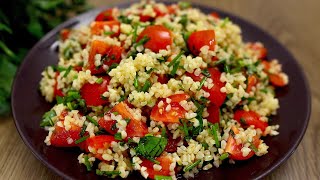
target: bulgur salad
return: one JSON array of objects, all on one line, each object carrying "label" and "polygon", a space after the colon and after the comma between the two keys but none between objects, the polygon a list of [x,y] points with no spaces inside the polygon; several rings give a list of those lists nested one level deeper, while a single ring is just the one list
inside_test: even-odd
[{"label": "bulgur salad", "polygon": [[47,130],[48,134],[44,141],[48,146],[63,147],[79,147],[83,152],[78,157],[79,163],[89,171],[94,171],[97,175],[126,178],[134,171],[140,172],[142,177],[153,179],[176,179],[178,174],[182,174],[185,178],[193,177],[200,171],[218,167],[223,163],[235,163],[268,153],[268,145],[262,140],[266,136],[274,136],[278,134],[279,125],[268,125],[269,120],[280,106],[273,89],[288,85],[288,76],[281,71],[281,66],[276,59],[267,60],[267,49],[259,42],[243,42],[240,28],[228,18],[222,18],[216,13],[206,14],[184,2],[168,5],[151,1],[142,1],[124,9],[110,8],[99,13],[89,25],[73,29],[64,29],[60,32],[58,65],[48,67],[43,71],[40,83],[40,90],[46,101],[54,103],[54,107],[44,114],[40,126]]}]

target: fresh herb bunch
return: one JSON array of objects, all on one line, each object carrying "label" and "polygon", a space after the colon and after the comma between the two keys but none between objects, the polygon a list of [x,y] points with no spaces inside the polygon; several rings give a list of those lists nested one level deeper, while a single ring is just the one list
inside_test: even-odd
[{"label": "fresh herb bunch", "polygon": [[11,87],[15,73],[23,58],[31,47],[46,33],[62,22],[74,15],[84,11],[90,8],[86,1],[87,0],[16,0],[12,1],[1,1],[0,4],[0,115],[8,115],[10,111],[10,101]]}]

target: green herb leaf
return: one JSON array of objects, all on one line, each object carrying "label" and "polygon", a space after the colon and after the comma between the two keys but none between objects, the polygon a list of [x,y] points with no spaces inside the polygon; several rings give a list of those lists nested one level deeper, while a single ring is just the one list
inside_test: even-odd
[{"label": "green herb leaf", "polygon": [[172,178],[173,177],[169,176],[155,175],[155,180],[172,180]]},{"label": "green herb leaf", "polygon": [[183,27],[185,28],[186,27],[188,22],[188,18],[187,14],[183,14],[185,15],[182,15],[180,20],[179,23],[182,24]]},{"label": "green herb leaf", "polygon": [[199,90],[197,91],[201,90],[201,88],[202,88],[204,84],[207,79],[207,77],[203,77],[201,81],[200,80],[200,85],[197,90]]},{"label": "green herb leaf", "polygon": [[113,35],[115,32],[111,31],[106,31],[108,32],[104,32],[104,35],[109,36]]},{"label": "green herb leaf", "polygon": [[97,121],[90,116],[87,115],[86,117],[90,122],[94,124],[94,125],[99,127],[99,125]]},{"label": "green herb leaf", "polygon": [[258,148],[251,142],[248,143],[250,143],[250,147],[256,154],[258,152]]},{"label": "green herb leaf", "polygon": [[152,159],[155,157],[159,156],[164,150],[168,142],[166,138],[162,137],[148,136],[146,136],[141,138],[136,149],[137,154],[142,156],[148,159]]},{"label": "green herb leaf", "polygon": [[168,65],[168,67],[170,67],[175,64],[176,64],[177,61],[179,61],[184,53],[184,51],[180,51],[180,53],[176,56],[175,57]]},{"label": "green herb leaf", "polygon": [[215,140],[215,144],[218,149],[220,146],[220,142],[218,137],[219,125],[220,124],[216,123],[212,125],[212,133],[213,135]]},{"label": "green herb leaf", "polygon": [[70,72],[72,68],[72,66],[69,66],[66,70],[63,77],[67,77]]},{"label": "green herb leaf", "polygon": [[141,91],[146,92],[148,91],[151,86],[151,82],[148,80],[147,80],[141,90]]},{"label": "green herb leaf", "polygon": [[136,90],[139,91],[140,87],[139,89],[138,75],[136,75],[134,80],[134,84],[133,84]]},{"label": "green herb leaf", "polygon": [[186,172],[190,171],[191,170],[198,165],[201,161],[202,160],[198,160],[192,164],[189,165],[183,168],[183,171]]},{"label": "green herb leaf", "polygon": [[182,1],[178,3],[179,8],[183,10],[186,9],[190,8],[191,7],[191,3],[189,2],[184,2]]},{"label": "green herb leaf", "polygon": [[75,144],[79,144],[79,143],[83,142],[91,136],[88,135],[86,136],[84,136],[75,141]]},{"label": "green herb leaf", "polygon": [[122,140],[122,136],[120,132],[119,132],[115,134],[114,137],[115,139],[121,141]]},{"label": "green herb leaf", "polygon": [[118,18],[120,22],[127,24],[131,24],[132,20],[127,17],[123,15],[120,15]]},{"label": "green herb leaf", "polygon": [[44,114],[42,118],[43,118],[40,124],[41,127],[49,126],[53,126],[54,124],[52,118],[56,116],[56,113],[53,109],[49,111]]},{"label": "green herb leaf", "polygon": [[99,78],[95,81],[97,84],[101,84],[103,82],[103,78],[99,77],[101,78]]},{"label": "green herb leaf", "polygon": [[229,154],[228,153],[224,153],[218,158],[221,160],[227,159],[229,156]]},{"label": "green herb leaf", "polygon": [[117,67],[119,64],[117,63],[112,63],[110,67],[109,65],[108,73],[113,69]]},{"label": "green herb leaf", "polygon": [[96,169],[96,173],[97,175],[106,176],[110,177],[120,175],[121,174],[120,171],[102,171],[98,169]]}]

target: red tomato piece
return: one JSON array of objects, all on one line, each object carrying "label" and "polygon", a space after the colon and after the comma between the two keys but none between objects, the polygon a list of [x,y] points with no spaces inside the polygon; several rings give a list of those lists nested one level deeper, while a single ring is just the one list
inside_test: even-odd
[{"label": "red tomato piece", "polygon": [[[104,28],[105,26],[109,26],[111,30],[114,28],[112,27],[117,26],[119,27],[117,32],[113,32],[112,30],[112,35],[111,33],[110,35],[111,37],[115,37],[119,36],[120,32],[120,22],[116,21],[95,21],[91,23],[91,34],[96,35],[101,35],[105,33],[105,30]],[[109,33],[110,32],[106,32],[107,33]]]},{"label": "red tomato piece", "polygon": [[256,76],[254,75],[250,75],[248,78],[247,87],[246,92],[249,93],[251,91],[252,87],[253,87],[257,84],[258,80]]},{"label": "red tomato piece", "polygon": [[91,137],[86,140],[81,146],[85,148],[83,149],[87,152],[90,152],[88,148],[90,145],[90,147],[95,149],[96,151],[96,153],[93,153],[95,157],[99,159],[100,160],[105,160],[102,158],[102,154],[98,153],[98,149],[108,149],[113,141],[117,142],[118,141],[114,139],[114,136],[108,135],[96,135],[98,136]]},{"label": "red tomato piece", "polygon": [[158,76],[158,82],[160,82],[162,84],[167,84],[169,80],[169,78],[164,74],[160,74],[156,76]]},{"label": "red tomato piece", "polygon": [[215,48],[216,41],[215,38],[215,31],[213,30],[203,30],[201,31],[197,31],[192,33],[189,37],[187,43],[189,49],[192,53],[193,55],[198,56],[200,53],[200,49],[204,46],[209,46],[209,50],[212,50],[212,52]]},{"label": "red tomato piece", "polygon": [[217,12],[213,12],[211,13],[210,14],[210,15],[218,19],[220,18],[219,14]]},{"label": "red tomato piece", "polygon": [[54,88],[54,97],[59,96],[63,97],[64,95],[64,94],[61,89],[58,89],[57,84],[58,86],[57,79],[60,73],[58,72],[56,72]]},{"label": "red tomato piece", "polygon": [[167,152],[172,153],[177,151],[177,148],[179,141],[180,143],[181,137],[179,137],[175,139],[173,139],[173,135],[171,133],[167,133],[168,138],[168,142],[166,147],[165,150]]},{"label": "red tomato piece", "polygon": [[112,8],[110,9],[108,9],[101,12],[96,16],[95,21],[112,21],[116,19],[113,17],[113,13],[114,9]]},{"label": "red tomato piece", "polygon": [[287,85],[285,81],[281,75],[277,74],[270,74],[272,73],[268,74],[269,79],[271,83],[275,86],[280,87],[286,86]]},{"label": "red tomato piece", "polygon": [[[185,117],[185,113],[188,112],[178,103],[184,100],[186,100],[190,98],[190,96],[186,94],[176,94],[168,97],[170,100],[171,98],[171,102],[169,103],[166,102],[166,99],[161,99],[162,103],[163,101],[163,106],[159,107],[159,105],[158,105],[160,102],[153,107],[151,113],[150,118],[155,121],[169,122],[172,123],[179,123],[179,119]],[[168,106],[171,106],[169,109]]]},{"label": "red tomato piece", "polygon": [[55,130],[54,130],[50,139],[51,144],[52,146],[61,147],[73,147],[77,146],[75,143],[76,140],[80,138],[80,135],[81,127],[71,124],[71,128],[68,130],[67,130],[63,127],[61,127],[57,125],[55,125]]},{"label": "red tomato piece", "polygon": [[106,120],[102,117],[103,118],[99,119],[98,124],[109,133],[112,135],[116,134],[118,130],[115,125],[117,121],[115,120]]},{"label": "red tomato piece", "polygon": [[[241,144],[237,145],[236,141],[230,134],[228,139],[225,151],[228,153],[229,153],[229,158],[235,160],[246,160],[252,157],[255,153],[252,149],[247,156],[243,156],[241,150],[243,148],[243,144]],[[253,139],[253,144],[257,149],[260,144],[260,140],[256,135]]]},{"label": "red tomato piece", "polygon": [[262,59],[266,57],[267,55],[267,49],[260,43],[254,42],[256,43],[248,43],[248,47],[256,53],[258,57],[258,59]]},{"label": "red tomato piece", "polygon": [[119,103],[113,107],[112,112],[117,112],[123,117],[121,118],[126,118],[130,119],[130,121],[126,128],[127,136],[131,138],[134,137],[142,137],[149,132],[146,124],[142,121],[140,120],[136,120],[132,114],[130,113],[129,108],[124,102],[121,102]]},{"label": "red tomato piece", "polygon": [[154,52],[159,52],[159,50],[164,49],[166,49],[167,46],[172,44],[173,40],[171,33],[172,32],[165,27],[161,25],[152,25],[147,27],[140,33],[140,34],[137,39],[137,43],[138,42],[145,36],[149,38],[149,39],[144,45],[144,47],[149,49]]},{"label": "red tomato piece", "polygon": [[237,110],[234,114],[234,119],[244,126],[247,126],[254,125],[257,130],[257,128],[261,129],[261,130],[263,133],[268,125],[268,123],[266,122],[261,121],[260,118],[259,114],[255,113],[257,112],[251,111]]},{"label": "red tomato piece", "polygon": [[207,108],[207,112],[208,110],[209,115],[207,119],[210,122],[214,124],[215,123],[219,123],[220,121],[220,111],[219,107],[214,104],[209,105]]},{"label": "red tomato piece", "polygon": [[174,14],[176,12],[177,6],[178,5],[173,5],[175,4],[171,5],[168,5],[167,8],[169,14]]},{"label": "red tomato piece", "polygon": [[108,91],[108,85],[110,80],[109,77],[105,76],[104,76],[101,84],[96,83],[92,84],[88,83],[84,84],[80,90],[80,93],[82,97],[85,101],[87,106],[96,106],[103,105],[107,104],[107,100],[102,99],[101,96],[104,92]]},{"label": "red tomato piece", "polygon": [[153,179],[154,179],[156,175],[169,176],[170,176],[170,166],[172,162],[173,162],[171,158],[167,156],[161,156],[154,159],[159,162],[162,167],[163,168],[159,171],[155,171],[153,168],[154,163],[146,159],[142,159],[142,163],[140,165],[145,167],[147,168],[148,178]]},{"label": "red tomato piece", "polygon": [[60,32],[60,36],[63,42],[64,41],[67,39],[68,39],[69,36],[71,31],[69,30],[71,29],[62,29]]},{"label": "red tomato piece", "polygon": [[88,66],[87,68],[91,71],[91,74],[99,74],[107,72],[103,69],[102,65],[101,67],[96,67],[95,64],[95,55],[97,54],[101,54],[103,59],[103,64],[110,66],[114,63],[119,63],[121,60],[121,54],[123,50],[123,48],[118,46],[106,44],[105,42],[97,40],[95,40],[91,42],[91,48],[89,53]]}]

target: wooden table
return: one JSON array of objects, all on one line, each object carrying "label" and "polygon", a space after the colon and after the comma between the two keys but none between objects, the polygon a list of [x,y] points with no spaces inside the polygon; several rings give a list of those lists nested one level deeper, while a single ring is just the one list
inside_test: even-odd
[{"label": "wooden table", "polygon": [[[220,1],[204,0],[200,3],[210,6],[213,6],[232,13],[256,24],[271,34],[290,50],[299,61],[305,71],[311,86],[312,96],[312,113],[308,129],[301,143],[293,155],[282,165],[268,176],[267,179],[320,179],[320,130],[320,85],[319,81],[320,77],[320,56],[319,43],[320,37],[319,33],[320,29],[320,22],[319,24],[320,13],[319,9],[320,5],[320,1],[316,0],[297,1],[293,0],[271,0],[267,1],[249,0],[234,1],[228,0]],[[16,130],[13,122],[12,117],[0,118],[0,130],[1,134],[0,139],[0,179],[59,179],[59,177],[49,170],[36,159],[23,143]],[[105,5],[106,0],[89,0],[94,6]]]}]

